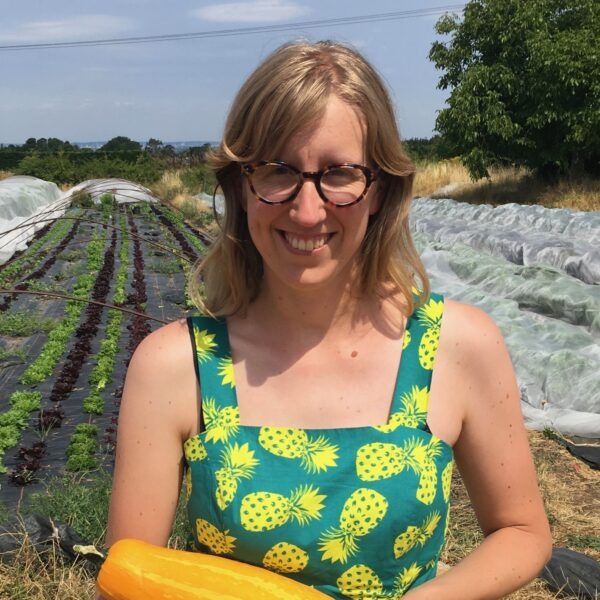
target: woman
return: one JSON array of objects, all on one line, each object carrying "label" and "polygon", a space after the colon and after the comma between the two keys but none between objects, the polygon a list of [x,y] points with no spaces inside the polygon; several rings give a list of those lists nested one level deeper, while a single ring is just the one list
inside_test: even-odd
[{"label": "woman", "polygon": [[[192,277],[192,292],[205,313],[213,315],[172,323],[147,336],[131,359],[122,401],[107,544],[128,536],[164,546],[171,530],[182,477],[186,474],[192,548],[279,570],[336,598],[402,595],[412,599],[498,598],[523,585],[539,572],[549,557],[551,542],[520,411],[519,394],[511,362],[497,327],[481,310],[432,294],[409,234],[408,217],[414,169],[401,147],[390,99],[377,73],[357,52],[333,42],[287,44],[270,55],[241,88],[230,112],[222,143],[211,159],[225,196],[226,210],[222,233]],[[453,457],[467,488],[486,539],[474,552],[445,574],[434,577],[445,533]],[[200,299],[200,275],[204,280],[205,296]]]}]

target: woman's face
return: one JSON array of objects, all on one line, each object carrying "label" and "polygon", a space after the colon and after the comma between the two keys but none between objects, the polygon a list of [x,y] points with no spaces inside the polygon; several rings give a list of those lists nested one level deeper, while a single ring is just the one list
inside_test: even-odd
[{"label": "woman's face", "polygon": [[[244,205],[247,212],[248,226],[254,244],[263,260],[266,285],[279,284],[301,289],[320,288],[326,285],[346,285],[354,280],[357,254],[366,231],[369,216],[379,209],[376,184],[372,185],[364,198],[356,204],[345,207],[338,207],[323,201],[319,195],[313,181],[307,179],[295,199],[281,205],[268,205],[255,198],[246,180],[244,184]],[[265,160],[281,160],[303,171],[318,171],[330,165],[344,163],[366,164],[364,125],[355,110],[333,94],[329,99],[323,116],[316,126],[308,127],[289,140],[279,157],[261,157]]]}]

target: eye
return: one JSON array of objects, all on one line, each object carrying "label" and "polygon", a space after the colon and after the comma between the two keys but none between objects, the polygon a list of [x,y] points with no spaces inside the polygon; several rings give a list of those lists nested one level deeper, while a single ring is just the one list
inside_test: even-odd
[{"label": "eye", "polygon": [[284,165],[274,164],[276,165],[267,165],[264,169],[269,168],[269,175],[275,177],[284,177],[288,176],[293,175],[292,171],[288,167]]},{"label": "eye", "polygon": [[362,184],[365,178],[362,170],[349,166],[342,166],[340,167],[332,167],[325,172],[323,176],[323,181],[324,185],[335,187],[340,187],[357,184]]}]

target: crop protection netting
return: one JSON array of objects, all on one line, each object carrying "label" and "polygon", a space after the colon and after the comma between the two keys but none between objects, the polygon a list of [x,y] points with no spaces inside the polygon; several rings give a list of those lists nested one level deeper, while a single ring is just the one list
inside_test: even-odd
[{"label": "crop protection netting", "polygon": [[600,213],[509,204],[494,208],[487,205],[471,205],[448,200],[416,199],[411,214],[411,223],[417,246],[431,279],[433,289],[441,291],[449,297],[479,306],[492,316],[504,334],[517,374],[525,419],[531,429],[551,428],[563,433],[600,438]]}]

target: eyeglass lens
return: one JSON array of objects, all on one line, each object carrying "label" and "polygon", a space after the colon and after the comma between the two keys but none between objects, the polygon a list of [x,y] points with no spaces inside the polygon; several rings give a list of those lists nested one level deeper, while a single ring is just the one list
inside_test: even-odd
[{"label": "eyeglass lens", "polygon": [[[287,166],[279,164],[267,164],[256,167],[252,173],[251,180],[256,193],[265,200],[273,202],[282,202],[294,195],[302,184],[302,176]],[[341,166],[328,169],[323,172],[320,182],[321,191],[328,201],[337,204],[343,204],[352,203],[364,193],[367,185],[367,179],[365,173],[360,169],[350,166]]]}]

